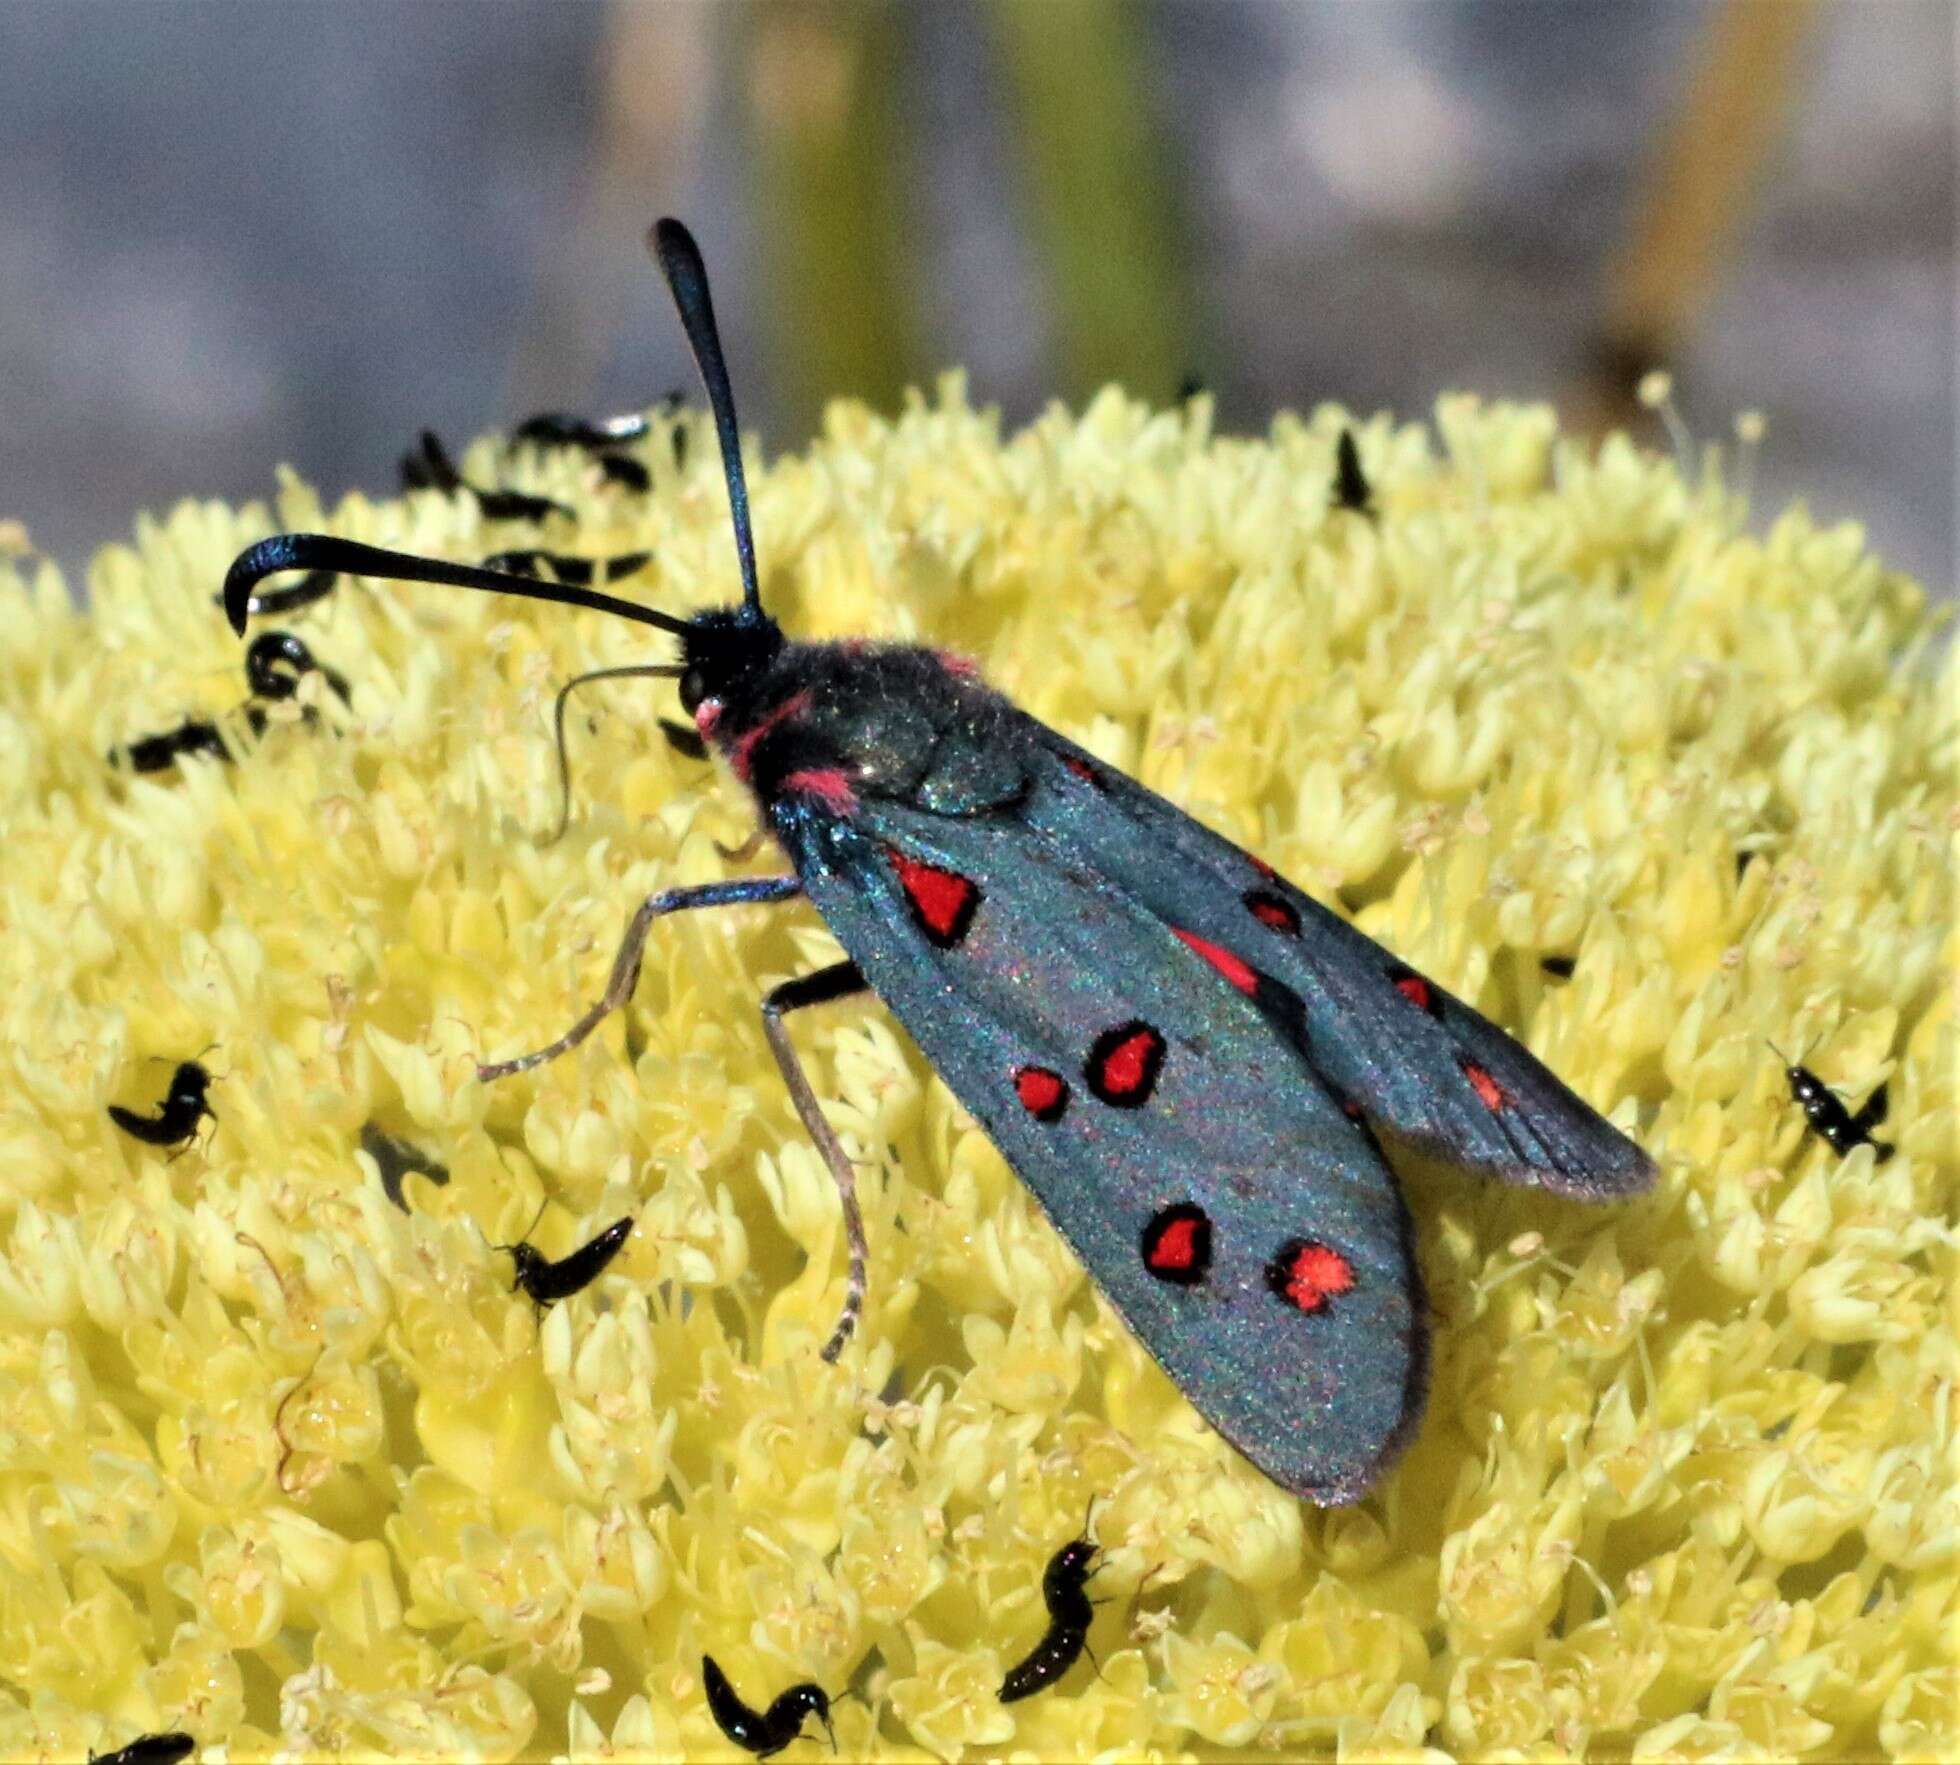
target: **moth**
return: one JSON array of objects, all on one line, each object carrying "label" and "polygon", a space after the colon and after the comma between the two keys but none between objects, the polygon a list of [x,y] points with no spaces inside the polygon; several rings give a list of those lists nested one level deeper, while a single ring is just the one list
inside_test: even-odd
[{"label": "moth", "polygon": [[619,614],[677,638],[679,660],[597,672],[674,681],[694,731],[748,787],[789,871],[655,893],[633,913],[602,996],[562,1037],[540,1051],[478,1067],[486,1082],[529,1069],[574,1047],[631,997],[651,925],[671,912],[805,900],[842,944],[847,959],[783,983],[762,1001],[764,1029],[800,1117],[838,1186],[851,1263],[840,1317],[822,1354],[837,1357],[862,1311],[868,1256],[852,1170],[786,1037],[788,1013],[870,991],[882,999],[1033,1192],[1121,1315],[1202,1415],[1275,1482],[1319,1505],[1357,1501],[1411,1437],[1426,1393],[1430,1330],[1409,1215],[1385,1151],[1405,1148],[1484,1176],[1602,1203],[1633,1195],[1653,1181],[1652,1161],[1519,1044],[1251,855],[1010,703],[961,658],[921,646],[792,640],[762,608],[733,399],[701,256],[687,228],[669,218],[648,235],[676,302],[713,412],[732,515],[742,600],[682,618],[596,592],[306,533],[272,536],[243,552],[227,574],[225,609],[241,635],[255,584],[276,571],[319,569],[513,594]]}]

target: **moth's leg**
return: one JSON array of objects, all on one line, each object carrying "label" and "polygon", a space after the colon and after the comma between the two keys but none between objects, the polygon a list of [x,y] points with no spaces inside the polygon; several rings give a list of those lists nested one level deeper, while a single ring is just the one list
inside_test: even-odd
[{"label": "moth's leg", "polygon": [[495,1063],[478,1063],[477,1078],[486,1083],[536,1067],[562,1054],[581,1043],[607,1015],[627,1002],[637,983],[647,935],[653,920],[669,913],[698,908],[781,901],[801,894],[801,881],[793,875],[728,881],[669,890],[647,898],[638,908],[619,947],[608,984],[599,1001],[556,1041],[530,1054]]},{"label": "moth's leg", "polygon": [[691,727],[672,719],[660,718],[657,726],[670,747],[684,757],[695,761],[704,762],[709,758],[707,742]]},{"label": "moth's leg", "polygon": [[568,680],[556,696],[553,716],[556,752],[561,790],[561,818],[555,831],[544,844],[552,844],[564,835],[569,824],[570,804],[569,765],[565,734],[565,709],[570,694],[577,688],[586,684],[609,679],[640,678],[670,679],[678,677],[682,670],[674,665],[631,665],[588,671]]},{"label": "moth's leg", "polygon": [[839,1191],[850,1259],[846,1296],[839,1319],[821,1354],[824,1361],[835,1361],[854,1331],[863,1306],[867,1283],[867,1244],[856,1196],[854,1169],[822,1111],[792,1045],[782,1019],[790,1011],[843,998],[867,990],[857,965],[845,961],[781,984],[768,994],[762,1006],[764,1029],[800,1119],[811,1136]]},{"label": "moth's leg", "polygon": [[713,841],[716,850],[725,860],[735,863],[747,862],[759,853],[767,836],[759,823],[739,845],[732,847],[725,845],[718,840]]}]

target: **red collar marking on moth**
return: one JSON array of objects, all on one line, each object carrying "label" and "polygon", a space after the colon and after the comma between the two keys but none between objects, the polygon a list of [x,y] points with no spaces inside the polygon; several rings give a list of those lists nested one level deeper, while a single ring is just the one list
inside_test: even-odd
[{"label": "red collar marking on moth", "polygon": [[814,797],[829,811],[841,817],[854,813],[858,807],[858,800],[844,769],[836,767],[813,769],[802,769],[786,775],[781,782],[780,789],[785,792],[798,791]]},{"label": "red collar marking on moth", "polygon": [[723,712],[722,702],[716,698],[706,698],[698,705],[694,714],[694,719],[698,733],[705,739],[710,738]]},{"label": "red collar marking on moth", "polygon": [[1209,963],[1234,987],[1249,997],[1257,991],[1257,976],[1254,970],[1235,955],[1216,944],[1192,932],[1173,926],[1173,934]]},{"label": "red collar marking on moth", "polygon": [[812,694],[806,689],[794,693],[773,708],[758,722],[738,737],[730,753],[730,762],[738,777],[746,783],[749,779],[754,750],[761,740],[783,723],[807,710],[812,700]]}]

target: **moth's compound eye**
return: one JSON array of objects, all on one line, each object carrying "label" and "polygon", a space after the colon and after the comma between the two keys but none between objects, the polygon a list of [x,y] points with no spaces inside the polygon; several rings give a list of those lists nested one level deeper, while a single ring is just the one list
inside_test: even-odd
[{"label": "moth's compound eye", "polygon": [[682,676],[679,685],[679,695],[683,707],[691,717],[707,696],[707,686],[701,671],[690,667]]}]

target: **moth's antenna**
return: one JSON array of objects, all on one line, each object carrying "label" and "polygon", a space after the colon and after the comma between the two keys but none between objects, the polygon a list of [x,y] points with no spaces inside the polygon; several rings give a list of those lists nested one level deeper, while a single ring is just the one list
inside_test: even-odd
[{"label": "moth's antenna", "polygon": [[603,611],[683,636],[689,629],[684,621],[622,599],[590,590],[470,565],[415,556],[326,535],[301,533],[275,535],[252,546],[235,559],[226,575],[222,601],[233,631],[243,636],[255,586],[268,575],[298,569],[318,569],[404,581],[463,587]]},{"label": "moth's antenna", "polygon": [[751,618],[762,618],[748,499],[732,390],[715,322],[706,268],[691,232],[677,219],[663,216],[648,233],[647,243],[667,280],[706,391],[715,422],[728,492],[744,594],[744,614]]}]

